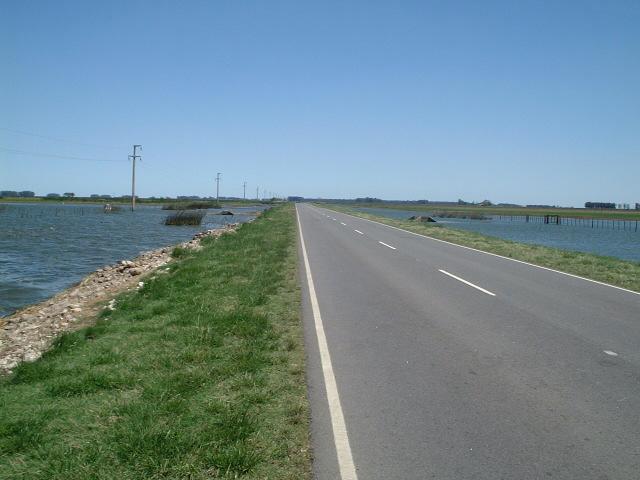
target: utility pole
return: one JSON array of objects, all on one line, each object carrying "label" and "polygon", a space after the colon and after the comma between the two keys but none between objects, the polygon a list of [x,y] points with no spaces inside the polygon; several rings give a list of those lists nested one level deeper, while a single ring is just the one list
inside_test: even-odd
[{"label": "utility pole", "polygon": [[216,178],[216,202],[219,203],[219,187],[220,177],[221,173],[219,172],[218,171]]},{"label": "utility pole", "polygon": [[247,181],[243,182],[243,199],[247,200],[246,199],[246,190],[247,182],[245,182]]},{"label": "utility pole", "polygon": [[131,206],[131,210],[134,211],[135,207],[135,171],[136,159],[141,158],[141,156],[136,154],[138,148],[142,149],[142,145],[133,145],[133,154],[128,157],[132,160],[132,185]]},{"label": "utility pole", "polygon": [[259,188],[257,185],[256,190],[256,200],[259,200]]}]

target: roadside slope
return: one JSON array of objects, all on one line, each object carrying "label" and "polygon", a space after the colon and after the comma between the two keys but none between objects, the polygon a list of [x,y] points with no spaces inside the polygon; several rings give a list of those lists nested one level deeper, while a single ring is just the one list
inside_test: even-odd
[{"label": "roadside slope", "polygon": [[295,218],[291,205],[267,212],[260,219],[218,239],[204,242],[204,250],[186,254],[183,260],[172,264],[170,272],[146,283],[140,291],[120,297],[115,311],[106,311],[94,326],[61,336],[52,349],[36,362],[19,365],[14,374],[0,381],[0,478],[124,478],[255,478],[296,479],[309,477],[308,415],[296,269],[297,265]]}]

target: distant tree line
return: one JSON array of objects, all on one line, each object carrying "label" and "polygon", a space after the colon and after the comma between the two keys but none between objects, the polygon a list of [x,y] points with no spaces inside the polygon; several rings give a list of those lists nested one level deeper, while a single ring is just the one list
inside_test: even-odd
[{"label": "distant tree line", "polygon": [[585,204],[585,208],[596,209],[613,209],[617,208],[615,203],[603,202],[586,202]]},{"label": "distant tree line", "polygon": [[25,198],[34,197],[35,193],[32,191],[13,191],[3,190],[5,191],[0,191],[0,197],[21,197]]}]

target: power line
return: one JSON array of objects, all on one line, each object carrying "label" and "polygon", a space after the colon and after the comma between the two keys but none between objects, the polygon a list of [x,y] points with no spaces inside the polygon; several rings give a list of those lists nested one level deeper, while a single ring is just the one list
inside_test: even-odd
[{"label": "power line", "polygon": [[11,133],[29,136],[40,138],[47,139],[55,141],[68,143],[91,147],[99,148],[114,149],[122,149],[122,147],[99,145],[81,142],[50,136],[38,134],[17,130],[0,127],[0,130],[9,132]]},{"label": "power line", "polygon": [[0,150],[22,155],[29,155],[43,157],[47,157],[71,160],[93,161],[102,162],[126,162],[126,160],[102,159],[72,156],[35,152],[16,149],[0,146]]},{"label": "power line", "polygon": [[138,164],[139,169],[152,171],[157,173],[160,172],[164,174],[171,175],[175,175],[177,174],[176,170],[172,170],[165,168],[159,164],[155,163],[151,163],[147,162]]}]

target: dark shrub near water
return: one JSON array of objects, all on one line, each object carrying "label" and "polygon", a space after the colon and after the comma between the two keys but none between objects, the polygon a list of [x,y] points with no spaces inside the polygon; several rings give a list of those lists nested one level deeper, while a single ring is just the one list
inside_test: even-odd
[{"label": "dark shrub near water", "polygon": [[202,202],[178,203],[167,204],[162,207],[163,210],[194,210],[199,209],[220,208],[220,204],[216,202],[208,201]]},{"label": "dark shrub near water", "polygon": [[206,213],[202,211],[193,211],[181,210],[177,212],[168,216],[165,220],[165,225],[183,225],[196,226],[200,225]]},{"label": "dark shrub near water", "polygon": [[443,211],[441,212],[433,212],[432,215],[433,217],[448,218],[456,218],[478,220],[485,220],[490,218],[481,213],[470,213],[450,211]]}]

